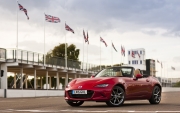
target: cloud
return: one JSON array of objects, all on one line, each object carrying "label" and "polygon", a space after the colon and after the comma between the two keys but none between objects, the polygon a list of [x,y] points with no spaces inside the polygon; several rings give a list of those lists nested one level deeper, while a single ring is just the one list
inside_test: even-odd
[{"label": "cloud", "polygon": [[149,31],[144,31],[146,30],[142,31],[144,33],[150,35],[155,35],[159,32],[151,30]]},{"label": "cloud", "polygon": [[[137,31],[145,27],[152,28],[157,28],[157,27],[165,29],[170,32],[164,34],[173,34],[179,37],[180,26],[179,21],[180,16],[179,14],[180,10],[179,5],[180,1],[176,0],[160,0],[162,1],[153,0],[149,1],[139,0],[131,1],[133,0],[120,0],[116,1],[102,0],[90,0],[92,1],[76,0],[77,1],[71,0],[62,1],[56,0],[51,1],[49,0],[30,0],[22,1],[24,0],[19,0],[19,4],[20,3],[28,10],[28,14],[30,19],[28,23],[33,26],[43,26],[44,17],[44,13],[59,17],[63,24],[65,21],[69,24],[74,28],[78,28],[97,31],[95,33],[100,33],[106,31],[110,29],[119,29],[120,32]],[[16,11],[18,7],[16,1],[13,2],[9,0],[0,0],[0,8],[6,12],[10,13],[9,16],[4,13],[3,18],[8,20],[10,15],[12,17],[9,19],[16,21]],[[18,11],[19,15],[19,21],[28,22],[25,16],[22,11]],[[152,35],[156,35],[157,31],[142,31],[145,33]],[[53,26],[54,27],[59,30],[59,27]],[[50,24],[46,27],[51,26]]]},{"label": "cloud", "polygon": [[[102,59],[103,63],[111,64],[111,40],[119,51],[121,44],[125,46],[126,50],[138,48],[145,48],[146,52],[146,58],[150,58],[159,59],[163,61],[171,59],[173,66],[179,66],[179,59],[177,51],[179,51],[180,47],[179,45],[180,39],[180,24],[179,22],[180,18],[179,14],[180,10],[179,6],[180,2],[179,0],[160,0],[162,1],[154,0],[105,0],[61,0],[19,0],[19,3],[27,9],[30,18],[28,21],[23,11],[18,11],[18,29],[19,49],[24,49],[37,52],[44,53],[44,27],[45,29],[46,51],[53,49],[53,47],[60,43],[64,43],[66,37],[68,43],[74,43],[81,51],[80,56],[82,61],[82,41],[83,37],[82,33],[83,29],[87,32],[88,30],[90,43],[88,51],[89,55],[90,62],[99,64],[99,37],[101,36],[107,43],[109,47],[106,48],[102,46]],[[1,20],[0,33],[1,39],[0,43],[2,47],[9,47],[13,48],[16,47],[17,27],[17,12],[18,6],[15,0],[0,0],[0,11],[1,15],[0,22]],[[44,22],[45,20],[44,13],[54,16],[61,18],[61,23],[54,23]],[[70,33],[65,30],[64,25],[65,21],[75,32],[75,34]],[[119,61],[120,53],[114,53],[114,63]],[[87,49],[85,45],[85,54],[86,56]]]},{"label": "cloud", "polygon": [[173,60],[174,63],[180,63],[180,56],[176,56],[178,57],[174,57]]}]

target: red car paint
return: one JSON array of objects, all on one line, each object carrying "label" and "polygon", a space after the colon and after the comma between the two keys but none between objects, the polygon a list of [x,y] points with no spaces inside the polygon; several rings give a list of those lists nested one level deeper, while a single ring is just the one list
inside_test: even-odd
[{"label": "red car paint", "polygon": [[[134,80],[133,74],[134,72],[132,72],[132,76],[130,77],[122,77],[124,76],[118,77],[103,77],[85,78],[79,78],[72,80],[68,85],[70,86],[65,89],[65,100],[80,101],[99,101],[104,102],[110,100],[111,94],[111,92],[114,86],[118,85],[122,87],[124,89],[125,93],[125,100],[129,100],[146,99],[150,99],[152,95],[153,89],[155,85],[161,86],[160,82],[155,78],[151,76],[145,77],[140,77],[140,75],[135,79]],[[86,95],[79,95],[73,96],[72,91],[73,90],[88,90],[88,96]],[[95,87],[100,84],[108,84],[108,86],[106,87]],[[134,71],[134,69],[132,66],[133,70]]]}]

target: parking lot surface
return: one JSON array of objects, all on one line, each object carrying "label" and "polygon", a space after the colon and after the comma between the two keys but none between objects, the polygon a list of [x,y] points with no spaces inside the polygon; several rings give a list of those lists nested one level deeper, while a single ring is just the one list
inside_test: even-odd
[{"label": "parking lot surface", "polygon": [[148,100],[125,101],[124,105],[119,107],[108,107],[105,103],[89,102],[85,102],[82,106],[78,107],[72,107],[68,105],[64,99],[64,97],[55,97],[27,98],[0,98],[0,112],[4,113],[9,112],[26,113],[39,112],[54,113],[52,112],[65,113],[80,113],[78,112],[85,113],[127,113],[131,112],[136,113],[168,113],[166,112],[173,113],[180,113],[180,92],[163,92],[162,95],[162,99],[160,104],[158,105],[153,105],[149,104]]}]

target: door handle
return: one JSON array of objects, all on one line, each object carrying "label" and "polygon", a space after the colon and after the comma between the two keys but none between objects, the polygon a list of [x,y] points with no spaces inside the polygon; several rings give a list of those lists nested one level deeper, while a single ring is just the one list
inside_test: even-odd
[{"label": "door handle", "polygon": [[146,78],[146,82],[149,82],[148,78],[147,80]]}]

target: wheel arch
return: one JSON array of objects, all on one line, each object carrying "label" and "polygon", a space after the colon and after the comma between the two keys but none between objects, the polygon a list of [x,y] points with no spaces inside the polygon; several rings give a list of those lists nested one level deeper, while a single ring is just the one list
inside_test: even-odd
[{"label": "wheel arch", "polygon": [[155,84],[154,87],[156,86],[160,87],[161,92],[162,92],[162,88],[160,84]]},{"label": "wheel arch", "polygon": [[118,83],[120,84],[116,84],[115,86],[119,86],[119,87],[123,88],[123,89],[125,93],[125,88],[122,84]]}]

